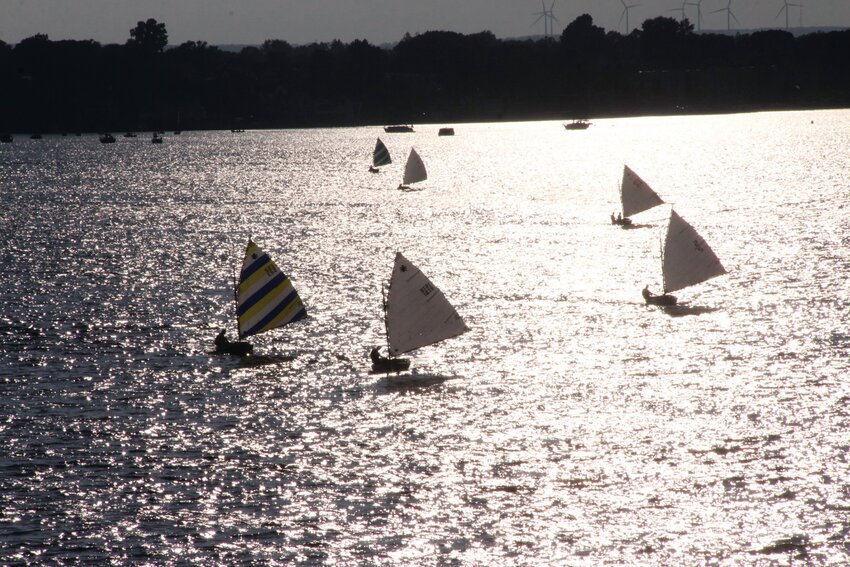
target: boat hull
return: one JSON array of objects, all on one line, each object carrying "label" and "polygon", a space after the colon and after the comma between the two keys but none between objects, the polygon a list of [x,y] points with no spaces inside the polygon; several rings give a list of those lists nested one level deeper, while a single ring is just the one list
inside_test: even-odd
[{"label": "boat hull", "polygon": [[217,347],[213,354],[224,355],[244,356],[253,352],[253,347],[250,343],[242,341],[237,342],[229,342],[228,344]]},{"label": "boat hull", "polygon": [[410,366],[410,359],[396,358],[380,358],[382,359],[373,361],[372,368],[372,372],[379,373],[396,373],[408,370]]},{"label": "boat hull", "polygon": [[654,295],[644,298],[647,305],[651,305],[662,306],[672,306],[677,304],[677,299],[674,295],[665,294],[663,295]]}]

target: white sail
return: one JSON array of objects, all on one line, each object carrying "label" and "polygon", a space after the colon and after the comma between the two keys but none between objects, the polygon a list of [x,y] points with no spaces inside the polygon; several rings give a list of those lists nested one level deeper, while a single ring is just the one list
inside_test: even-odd
[{"label": "white sail", "polygon": [[391,354],[397,355],[459,335],[469,330],[462,319],[440,290],[415,266],[406,259],[401,253],[397,253],[395,260],[386,302],[386,319],[388,342]]},{"label": "white sail", "polygon": [[680,217],[676,212],[671,209],[671,214],[664,246],[662,264],[664,289],[665,293],[679,290],[705,281],[711,278],[727,273],[720,261],[702,237],[696,232],[694,228]]},{"label": "white sail", "polygon": [[392,161],[388,150],[380,138],[377,138],[376,144],[373,153],[373,166],[378,167],[388,165],[392,163]]},{"label": "white sail", "polygon": [[621,199],[623,212],[623,216],[628,217],[637,214],[664,203],[664,201],[651,189],[649,185],[627,166],[624,165],[623,176],[621,187]]},{"label": "white sail", "polygon": [[412,147],[406,164],[403,180],[403,184],[406,185],[426,180],[427,178],[427,174],[424,163],[418,154]]}]

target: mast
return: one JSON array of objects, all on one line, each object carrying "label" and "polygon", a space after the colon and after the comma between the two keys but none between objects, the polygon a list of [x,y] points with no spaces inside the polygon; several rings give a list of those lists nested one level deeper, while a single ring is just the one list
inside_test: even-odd
[{"label": "mast", "polygon": [[233,281],[234,285],[233,289],[234,293],[235,316],[237,327],[237,340],[241,339],[241,328],[239,319],[238,298],[238,280],[236,272],[234,272],[233,277]]},{"label": "mast", "polygon": [[391,358],[392,354],[389,343],[389,332],[387,316],[387,293],[386,286],[385,282],[382,282],[382,307],[384,316],[383,317],[385,329],[385,335],[388,353]]}]

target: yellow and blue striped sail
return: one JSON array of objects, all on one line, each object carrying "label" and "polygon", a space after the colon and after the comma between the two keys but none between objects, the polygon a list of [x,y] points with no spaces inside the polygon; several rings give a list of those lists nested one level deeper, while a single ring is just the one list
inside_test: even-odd
[{"label": "yellow and blue striped sail", "polygon": [[237,288],[237,301],[239,336],[241,338],[260,333],[279,327],[306,317],[306,309],[288,277],[280,270],[270,256],[249,239]]}]

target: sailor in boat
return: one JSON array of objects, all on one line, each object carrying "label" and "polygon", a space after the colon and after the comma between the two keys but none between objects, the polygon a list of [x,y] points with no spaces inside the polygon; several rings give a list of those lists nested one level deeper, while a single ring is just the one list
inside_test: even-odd
[{"label": "sailor in boat", "polygon": [[645,303],[656,305],[676,305],[677,299],[675,296],[665,293],[661,295],[657,295],[650,291],[648,285],[643,288],[642,293]]},{"label": "sailor in boat", "polygon": [[611,217],[611,222],[617,225],[624,226],[631,225],[632,223],[631,219],[627,217],[623,217],[621,213],[617,213],[616,218],[612,212]]},{"label": "sailor in boat", "polygon": [[221,329],[219,334],[215,337],[214,343],[216,347],[216,352],[226,352],[230,342],[225,335],[225,329]]},{"label": "sailor in boat", "polygon": [[216,348],[213,354],[223,354],[243,356],[250,354],[253,350],[252,344],[245,342],[232,342],[225,336],[225,329],[221,329],[220,333],[216,337],[214,341]]},{"label": "sailor in boat", "polygon": [[378,347],[373,347],[370,353],[370,358],[372,362],[372,372],[383,372],[388,373],[393,372],[397,373],[408,370],[411,360],[402,358],[392,358],[381,355]]},{"label": "sailor in boat", "polygon": [[379,173],[380,171],[379,169],[373,166],[370,166],[369,168],[369,172],[374,173]]}]

